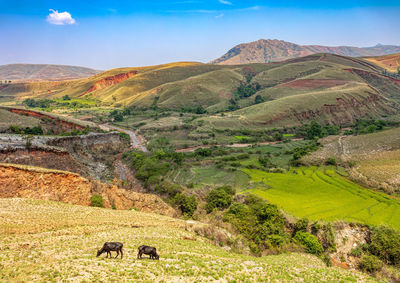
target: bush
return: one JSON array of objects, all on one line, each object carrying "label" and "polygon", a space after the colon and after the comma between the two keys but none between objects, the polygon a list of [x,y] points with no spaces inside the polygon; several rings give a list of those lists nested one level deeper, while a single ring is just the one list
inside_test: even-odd
[{"label": "bush", "polygon": [[315,236],[307,232],[304,232],[300,231],[298,232],[297,232],[294,238],[294,240],[305,247],[305,252],[318,255],[322,254],[323,250],[323,246],[321,244]]},{"label": "bush", "polygon": [[332,165],[336,166],[337,164],[337,162],[335,158],[328,158],[325,163],[327,165]]},{"label": "bush", "polygon": [[400,264],[400,233],[393,229],[388,227],[382,226],[378,226],[380,227],[375,227],[371,229],[370,241],[369,248],[370,253],[378,257],[382,260],[389,264],[396,265]]},{"label": "bush", "polygon": [[357,247],[352,249],[350,253],[350,255],[354,257],[358,257],[358,258],[362,256],[362,251],[363,253],[361,246],[357,246]]},{"label": "bush", "polygon": [[221,187],[212,190],[209,192],[206,198],[207,202],[206,207],[206,209],[208,213],[212,212],[215,208],[222,209],[229,207],[233,200],[232,195],[228,193],[226,187]]},{"label": "bush", "polygon": [[381,270],[383,266],[383,264],[381,260],[377,257],[373,255],[364,255],[361,259],[359,264],[359,268],[363,271],[367,272],[374,273]]},{"label": "bush", "polygon": [[90,206],[95,207],[104,207],[104,202],[102,196],[98,194],[94,194],[90,199]]},{"label": "bush", "polygon": [[193,196],[186,196],[186,195],[182,193],[177,193],[179,194],[176,194],[173,200],[173,203],[178,206],[182,213],[187,216],[191,217],[197,208],[198,203],[197,202],[196,198]]},{"label": "bush", "polygon": [[303,232],[307,232],[309,223],[309,220],[307,218],[303,218],[299,220],[296,223],[295,228],[295,232],[301,231]]}]

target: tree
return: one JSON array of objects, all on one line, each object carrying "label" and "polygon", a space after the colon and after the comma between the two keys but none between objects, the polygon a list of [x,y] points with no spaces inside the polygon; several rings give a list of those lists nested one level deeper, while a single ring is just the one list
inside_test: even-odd
[{"label": "tree", "polygon": [[266,101],[265,100],[261,95],[256,95],[255,100],[255,104],[258,104]]},{"label": "tree", "polygon": [[322,127],[318,122],[314,121],[312,121],[307,130],[307,135],[308,139],[314,139],[316,137],[323,137],[323,134]]},{"label": "tree", "polygon": [[212,190],[209,192],[206,198],[207,202],[206,209],[208,213],[212,212],[215,208],[222,209],[229,207],[232,202],[233,201],[232,196],[235,192],[234,191],[230,186],[224,186]]}]

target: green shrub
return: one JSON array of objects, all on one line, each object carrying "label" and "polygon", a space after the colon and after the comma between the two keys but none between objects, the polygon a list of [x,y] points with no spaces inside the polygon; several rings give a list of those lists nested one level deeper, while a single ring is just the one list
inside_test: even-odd
[{"label": "green shrub", "polygon": [[400,233],[393,229],[385,226],[380,226],[378,227],[374,227],[371,229],[369,249],[370,253],[378,257],[382,260],[389,264],[396,265],[400,264]]},{"label": "green shrub", "polygon": [[332,165],[336,166],[337,164],[337,162],[335,158],[328,158],[325,163],[327,165]]},{"label": "green shrub", "polygon": [[197,208],[198,203],[197,202],[196,198],[193,196],[186,196],[186,195],[182,193],[177,193],[179,194],[176,194],[173,200],[174,204],[178,206],[182,213],[187,216],[191,217]]},{"label": "green shrub", "polygon": [[104,202],[102,196],[98,194],[94,194],[90,199],[90,206],[95,207],[104,207]]},{"label": "green shrub", "polygon": [[357,257],[361,257],[363,252],[362,248],[360,247],[362,246],[357,246],[357,247],[352,249],[350,253],[351,256]]},{"label": "green shrub", "polygon": [[301,231],[303,232],[307,232],[308,230],[309,220],[306,218],[301,218],[303,219],[298,220],[295,225],[295,232]]},{"label": "green shrub", "polygon": [[383,266],[383,264],[381,260],[377,257],[373,255],[364,255],[361,259],[359,264],[359,268],[363,271],[367,272],[374,273],[381,270]]},{"label": "green shrub", "polygon": [[226,186],[222,187],[211,190],[208,194],[206,198],[207,202],[206,207],[207,212],[209,213],[215,209],[215,208],[222,209],[229,207],[232,202],[232,195],[227,192],[227,190]]},{"label": "green shrub", "polygon": [[305,247],[305,252],[318,255],[322,254],[323,250],[323,246],[321,244],[315,236],[307,232],[298,231],[294,237],[294,240]]}]

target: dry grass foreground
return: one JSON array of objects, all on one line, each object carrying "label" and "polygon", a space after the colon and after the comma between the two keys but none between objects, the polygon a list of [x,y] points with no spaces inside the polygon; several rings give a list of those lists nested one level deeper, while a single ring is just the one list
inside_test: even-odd
[{"label": "dry grass foreground", "polygon": [[0,163],[0,197],[5,198],[10,198],[17,197],[39,199],[59,201],[67,203],[90,206],[90,199],[93,194],[98,194],[102,195],[104,202],[104,206],[108,208],[114,207],[117,209],[129,209],[133,208],[147,212],[156,212],[164,215],[173,216],[176,214],[174,210],[164,202],[158,196],[149,194],[143,194],[119,188],[113,185],[108,185],[98,182],[86,179],[74,173],[21,165],[4,164]]},{"label": "dry grass foreground", "polygon": [[[310,255],[300,254],[287,254],[257,258],[233,253],[212,244],[206,239],[190,231],[203,224],[197,223],[190,223],[180,220],[158,215],[132,211],[86,207],[41,200],[17,199],[0,199],[0,281],[5,282],[132,282],[139,280],[143,282],[238,282],[270,281],[275,282],[302,281],[310,282],[325,281],[335,282],[346,281],[375,281],[366,275],[355,271],[326,267],[322,261]],[[96,251],[105,241],[120,241],[124,243],[124,259],[107,259],[103,256],[96,258]],[[155,246],[160,254],[160,260],[136,259],[137,247],[143,244]]]}]

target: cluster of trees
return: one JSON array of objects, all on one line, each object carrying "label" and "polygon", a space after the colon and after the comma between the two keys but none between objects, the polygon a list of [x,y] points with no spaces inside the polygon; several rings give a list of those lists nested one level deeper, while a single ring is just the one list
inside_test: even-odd
[{"label": "cluster of trees", "polygon": [[18,126],[10,126],[8,133],[9,132],[13,134],[17,134],[34,135],[43,135],[44,133],[44,132],[41,126],[27,127],[23,128]]},{"label": "cluster of trees", "polygon": [[29,107],[36,108],[40,108],[44,109],[54,107],[62,107],[81,108],[90,107],[90,105],[88,104],[77,101],[71,101],[71,98],[67,95],[66,95],[62,97],[62,102],[49,99],[35,99],[31,98],[25,99],[22,103],[27,106]]},{"label": "cluster of trees", "polygon": [[49,108],[54,102],[54,101],[47,99],[37,99],[37,100],[30,98],[23,100],[23,104],[24,104],[29,107],[36,108]]},{"label": "cluster of trees", "polygon": [[157,144],[153,144],[149,153],[145,153],[140,151],[134,151],[124,155],[125,160],[130,162],[131,167],[135,169],[137,178],[143,181],[146,187],[151,190],[164,197],[169,202],[179,208],[183,215],[190,217],[192,216],[198,205],[195,197],[186,195],[180,185],[167,182],[164,177],[170,170],[178,166],[182,165],[183,157],[183,153],[177,153],[165,145],[163,141],[159,141]]},{"label": "cluster of trees", "polygon": [[385,121],[381,120],[358,120],[352,128],[351,130],[346,130],[344,134],[348,135],[355,134],[364,134],[373,133],[379,131],[396,126],[400,125],[399,124],[398,122]]},{"label": "cluster of trees", "polygon": [[185,106],[187,107],[183,107],[179,110],[183,113],[188,113],[203,114],[207,113],[207,110],[202,106],[200,105],[196,107]]},{"label": "cluster of trees", "polygon": [[[321,256],[325,253],[328,253],[336,249],[334,242],[333,228],[329,225],[319,225],[317,222],[310,225],[308,219],[301,219],[297,221],[294,228],[285,227],[285,217],[276,205],[267,203],[259,197],[252,195],[247,195],[243,202],[233,202],[224,213],[224,221],[231,223],[236,230],[244,236],[250,243],[251,251],[255,254],[260,254],[263,250],[270,249],[274,249],[280,251],[291,245],[302,247],[308,253],[315,254]],[[322,234],[321,241],[315,236],[319,233]]]}]

